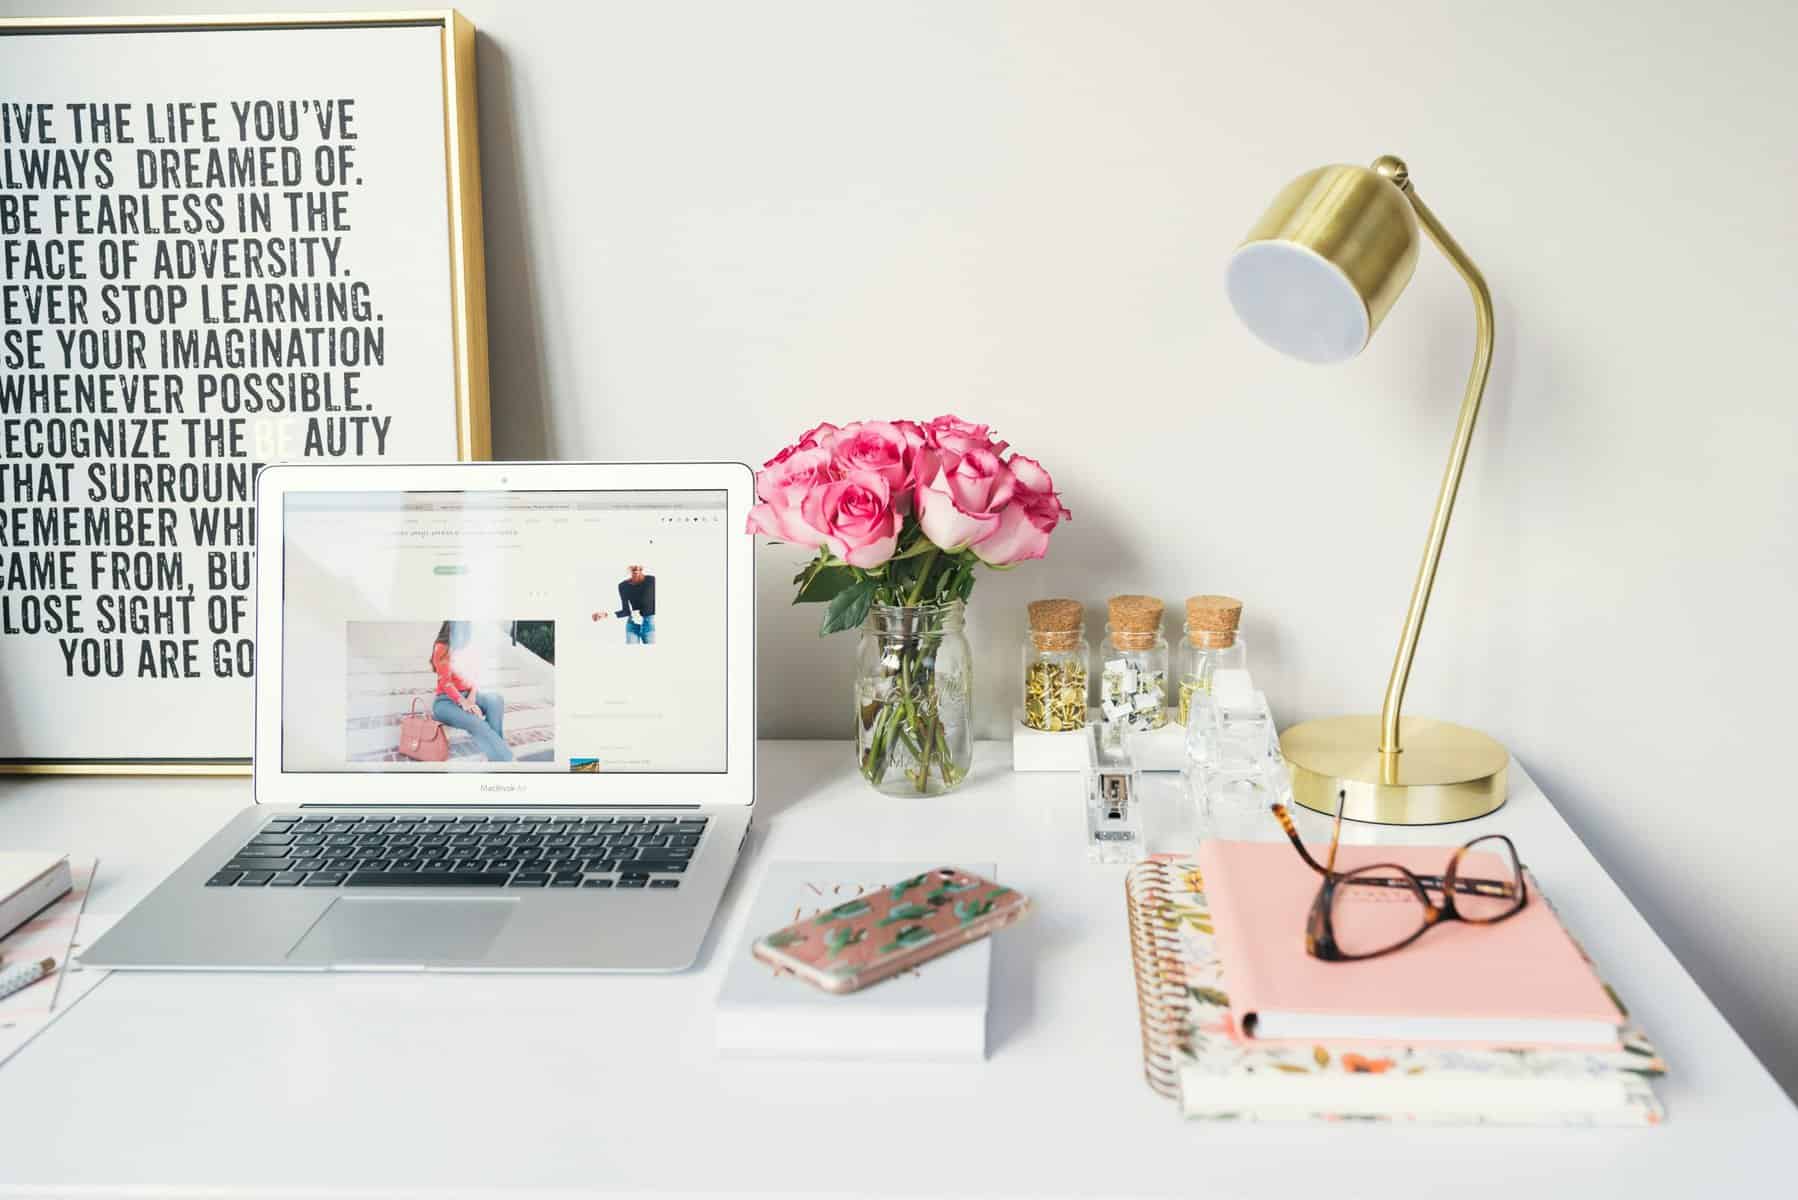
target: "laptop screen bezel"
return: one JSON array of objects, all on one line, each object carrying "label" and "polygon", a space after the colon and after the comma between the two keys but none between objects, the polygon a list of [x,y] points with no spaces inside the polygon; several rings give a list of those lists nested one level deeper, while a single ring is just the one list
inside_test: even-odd
[{"label": "laptop screen bezel", "polygon": [[[256,803],[282,806],[429,807],[563,807],[675,805],[750,805],[754,798],[755,756],[754,539],[744,531],[753,496],[753,471],[741,463],[458,463],[429,465],[347,464],[323,465],[275,464],[258,475],[257,516],[259,539],[256,584],[256,676],[253,792]],[[726,494],[725,671],[726,768],[723,772],[591,773],[468,771],[310,772],[286,770],[281,750],[281,720],[285,669],[283,610],[286,499],[301,493],[492,491],[683,491],[718,490]]]}]

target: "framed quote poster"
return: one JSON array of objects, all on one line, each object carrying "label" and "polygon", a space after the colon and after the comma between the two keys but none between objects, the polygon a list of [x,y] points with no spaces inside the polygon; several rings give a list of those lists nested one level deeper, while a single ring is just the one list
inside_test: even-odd
[{"label": "framed quote poster", "polygon": [[256,473],[271,461],[442,461],[488,457],[486,350],[472,27],[455,12],[374,15],[0,21],[0,771],[247,774],[252,743]]}]

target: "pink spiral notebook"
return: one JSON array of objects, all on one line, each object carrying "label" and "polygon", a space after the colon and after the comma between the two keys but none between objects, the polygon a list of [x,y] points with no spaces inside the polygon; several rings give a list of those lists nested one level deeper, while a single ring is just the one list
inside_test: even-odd
[{"label": "pink spiral notebook", "polygon": [[[1257,1040],[1333,1039],[1452,1043],[1465,1045],[1616,1048],[1626,1019],[1584,955],[1538,893],[1521,913],[1495,925],[1446,924],[1391,955],[1359,962],[1324,962],[1308,955],[1303,942],[1307,916],[1322,879],[1283,844],[1206,841],[1198,856],[1212,910],[1218,919],[1218,950],[1231,971],[1230,1006],[1237,1029]],[[1421,875],[1442,871],[1453,847],[1343,846],[1336,861],[1338,871],[1376,862],[1395,862]],[[1365,919],[1411,924],[1417,917],[1376,894],[1360,902],[1381,906]],[[1470,853],[1462,870],[1468,874],[1495,874],[1499,863]]]}]

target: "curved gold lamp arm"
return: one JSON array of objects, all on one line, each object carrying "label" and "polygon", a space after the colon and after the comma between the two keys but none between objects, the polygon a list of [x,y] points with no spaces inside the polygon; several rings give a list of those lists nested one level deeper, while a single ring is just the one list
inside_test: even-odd
[{"label": "curved gold lamp arm", "polygon": [[1395,783],[1397,776],[1397,756],[1401,751],[1400,720],[1404,694],[1487,380],[1494,343],[1493,312],[1488,288],[1480,272],[1413,189],[1403,163],[1384,157],[1374,167],[1403,190],[1428,236],[1462,276],[1472,293],[1477,324],[1475,355],[1419,571],[1415,581],[1381,711],[1381,738],[1382,774]]}]

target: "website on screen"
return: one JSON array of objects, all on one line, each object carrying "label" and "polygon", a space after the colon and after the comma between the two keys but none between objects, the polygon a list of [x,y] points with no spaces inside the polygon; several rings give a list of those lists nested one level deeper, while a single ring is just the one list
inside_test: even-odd
[{"label": "website on screen", "polygon": [[635,492],[418,492],[289,494],[283,514],[282,759],[286,771],[654,772],[717,773],[726,770],[726,496],[722,490]]}]

